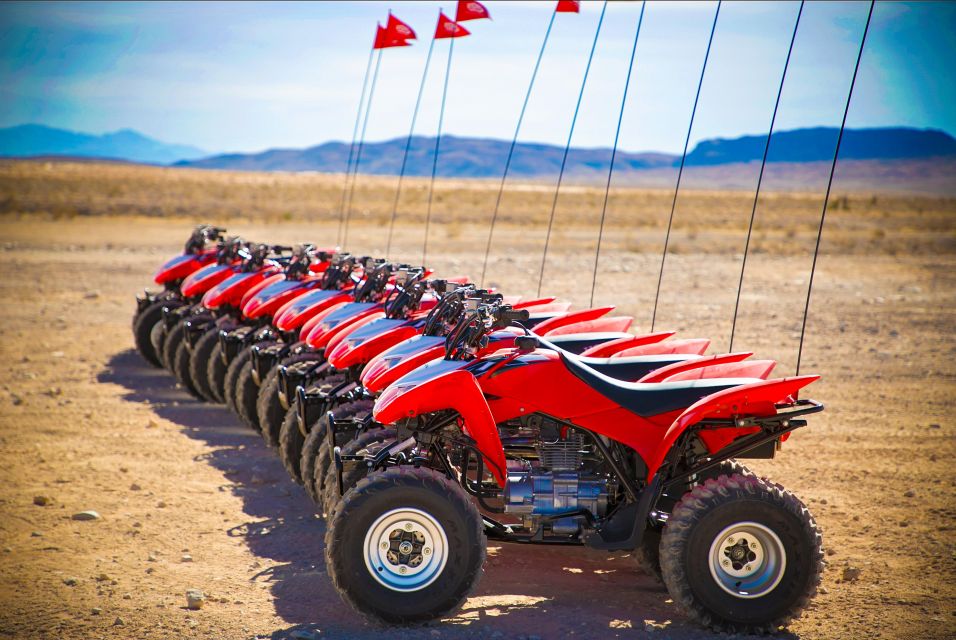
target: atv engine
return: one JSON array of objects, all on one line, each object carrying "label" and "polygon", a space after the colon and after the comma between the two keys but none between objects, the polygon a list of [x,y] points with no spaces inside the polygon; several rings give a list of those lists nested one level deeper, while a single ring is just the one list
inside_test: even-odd
[{"label": "atv engine", "polygon": [[522,516],[525,527],[535,532],[542,527],[557,535],[574,535],[579,532],[582,519],[574,516],[554,517],[564,513],[585,510],[599,518],[606,513],[608,500],[608,478],[599,472],[599,466],[586,436],[556,422],[540,416],[531,416],[522,424],[513,428],[503,428],[501,435],[502,441],[509,453],[523,458],[509,460],[507,485],[502,496],[506,512]]}]

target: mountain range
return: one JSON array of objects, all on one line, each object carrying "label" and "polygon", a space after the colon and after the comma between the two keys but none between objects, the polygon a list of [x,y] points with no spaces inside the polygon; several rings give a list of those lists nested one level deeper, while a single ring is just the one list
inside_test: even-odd
[{"label": "mountain range", "polygon": [[178,161],[196,159],[209,155],[207,152],[192,146],[165,143],[148,137],[134,130],[126,129],[101,135],[93,135],[34,124],[28,124],[0,129],[0,157],[26,157],[59,156],[108,159],[153,164],[170,164]]},{"label": "mountain range", "polygon": [[[272,149],[261,152],[209,155],[193,146],[166,144],[128,129],[96,136],[36,125],[23,125],[0,130],[0,157],[48,157],[99,158],[204,169],[339,173],[348,167],[350,144],[341,142],[329,142],[301,149]],[[846,129],[840,148],[841,177],[860,188],[956,193],[956,139],[941,130],[905,128]],[[816,188],[828,172],[839,133],[837,128],[818,127],[775,132],[771,143],[767,173],[782,188]],[[761,160],[766,142],[765,134],[702,140],[689,152],[686,161],[689,176],[698,188],[751,188],[754,178],[754,165]],[[502,173],[511,143],[507,141],[446,135],[441,140],[437,176],[459,178],[499,178]],[[672,185],[681,157],[670,153],[617,151],[614,176],[623,183],[646,186]],[[535,143],[517,143],[510,168],[510,176],[524,179],[549,178],[558,175],[564,156],[564,147]],[[358,172],[377,175],[398,175],[408,138],[402,138],[362,144]],[[579,181],[604,180],[611,158],[610,148],[571,148],[567,156],[566,177]],[[435,146],[435,137],[416,136],[411,139],[405,174],[411,176],[431,175]]]}]

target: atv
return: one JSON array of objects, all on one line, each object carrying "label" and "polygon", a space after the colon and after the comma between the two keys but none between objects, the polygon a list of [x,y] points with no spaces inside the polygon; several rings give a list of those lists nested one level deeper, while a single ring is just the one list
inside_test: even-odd
[{"label": "atv", "polygon": [[[143,358],[149,363],[158,367],[162,365],[160,358],[154,347],[151,338],[152,329],[162,317],[162,309],[165,303],[182,299],[181,285],[186,277],[207,265],[216,262],[222,249],[223,237],[225,230],[208,225],[199,225],[193,231],[186,243],[182,253],[167,260],[154,275],[154,283],[164,286],[161,292],[153,292],[146,290],[135,299],[137,304],[132,323],[135,346]],[[219,247],[209,244],[219,242]]]},{"label": "atv", "polygon": [[[446,616],[458,608],[477,583],[485,557],[486,539],[537,544],[575,544],[608,551],[634,551],[639,556],[657,555],[661,577],[678,607],[703,625],[735,633],[776,630],[798,616],[815,592],[824,566],[820,531],[805,505],[791,493],[734,465],[735,457],[772,458],[792,431],[806,425],[805,416],[823,410],[822,404],[796,395],[818,375],[765,380],[751,377],[709,378],[686,371],[673,381],[628,383],[605,374],[544,338],[523,330],[529,314],[500,303],[471,302],[466,317],[446,340],[445,357],[417,369],[390,385],[374,403],[373,420],[386,426],[363,448],[349,454],[333,449],[337,485],[355,468],[362,477],[347,490],[329,516],[326,534],[326,570],[345,601],[368,618],[389,623],[415,624]],[[513,326],[522,331],[510,348],[475,357],[490,333]]]}]

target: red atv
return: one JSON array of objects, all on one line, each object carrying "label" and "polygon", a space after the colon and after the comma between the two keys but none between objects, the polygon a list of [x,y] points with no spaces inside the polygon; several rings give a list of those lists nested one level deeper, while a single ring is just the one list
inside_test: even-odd
[{"label": "red atv", "polygon": [[203,312],[186,321],[186,343],[189,351],[188,370],[190,382],[203,398],[215,402],[223,402],[225,382],[229,360],[223,356],[223,335],[270,334],[272,314],[286,302],[321,286],[329,264],[330,254],[307,244],[294,247],[272,247],[273,258],[259,270],[237,273],[203,298]]},{"label": "red atv", "polygon": [[223,234],[226,230],[208,225],[199,225],[193,231],[186,243],[182,254],[172,257],[163,264],[154,276],[154,283],[164,286],[162,292],[152,292],[147,290],[136,298],[137,306],[132,323],[135,346],[144,359],[151,364],[158,367],[163,364],[151,340],[152,328],[162,319],[162,309],[165,303],[182,299],[181,286],[185,278],[206,265],[216,262],[223,248]]},{"label": "red atv", "polygon": [[[306,436],[296,473],[290,469],[294,478],[303,482],[310,496],[328,513],[339,497],[332,484],[325,481],[331,465],[331,449],[336,446],[362,447],[368,441],[381,436],[370,432],[380,426],[370,420],[372,401],[385,387],[412,370],[444,355],[446,336],[461,321],[467,301],[502,301],[500,294],[476,290],[473,285],[463,286],[438,280],[437,288],[445,292],[440,303],[423,320],[409,321],[393,328],[384,325],[376,331],[382,320],[357,329],[328,351],[328,362],[335,369],[353,371],[348,382],[326,392],[299,387],[293,404],[298,428]],[[597,317],[608,312],[612,307],[567,313],[568,303],[553,303],[553,297],[516,303],[513,308],[524,308],[530,313],[526,325],[549,337],[563,349],[576,353],[600,351],[610,354],[645,346],[652,353],[684,353],[688,355],[659,357],[651,355],[616,361],[615,374],[634,377],[654,368],[699,357],[692,353],[702,349],[697,341],[671,341],[671,347],[658,345],[673,332],[636,336],[618,331],[587,331],[604,328],[628,329],[631,321],[629,317]],[[474,355],[478,357],[513,345],[517,331],[493,332]],[[601,367],[605,360],[588,359]]]},{"label": "red atv", "polygon": [[446,357],[415,370],[388,387],[375,403],[374,420],[389,426],[390,436],[348,456],[335,450],[336,481],[341,485],[349,464],[366,476],[346,492],[330,516],[326,536],[327,572],[348,604],[371,618],[393,623],[418,623],[442,617],[457,609],[477,583],[485,557],[486,536],[512,542],[582,544],[596,549],[637,551],[637,556],[659,556],[661,575],[677,606],[700,623],[718,629],[749,632],[773,630],[799,615],[815,592],[824,563],[819,530],[806,507],[789,492],[732,464],[737,457],[771,457],[792,430],[807,425],[803,416],[823,410],[822,404],[795,396],[818,376],[763,380],[759,378],[702,378],[702,373],[668,382],[622,382],[587,365],[578,357],[530,333],[515,340],[515,346],[484,357],[473,357],[492,332],[527,320],[528,312],[497,303],[474,305],[446,342]]}]

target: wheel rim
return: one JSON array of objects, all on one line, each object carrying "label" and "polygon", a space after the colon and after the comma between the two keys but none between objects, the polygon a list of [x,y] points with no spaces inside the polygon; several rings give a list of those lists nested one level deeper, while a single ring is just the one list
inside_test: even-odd
[{"label": "wheel rim", "polygon": [[726,527],[715,537],[710,549],[710,572],[716,583],[726,592],[738,598],[756,598],[767,594],[779,584],[785,572],[787,562],[785,549],[779,537],[767,526],[754,522],[739,522]]},{"label": "wheel rim", "polygon": [[366,533],[364,546],[366,567],[377,582],[391,590],[402,592],[409,592],[423,589],[436,580],[446,565],[448,557],[448,542],[443,528],[433,516],[421,510],[412,508],[398,508],[390,511],[377,518]]}]

